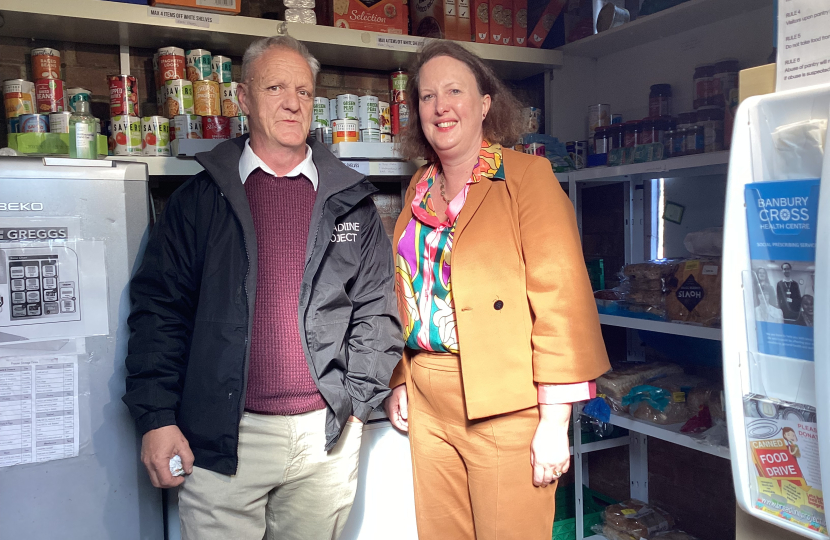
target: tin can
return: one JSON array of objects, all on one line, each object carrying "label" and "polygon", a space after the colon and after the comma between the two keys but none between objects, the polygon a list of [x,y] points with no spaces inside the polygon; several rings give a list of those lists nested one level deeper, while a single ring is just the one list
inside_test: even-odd
[{"label": "tin can", "polygon": [[187,79],[191,81],[208,80],[213,80],[212,75],[212,60],[210,51],[202,49],[192,49],[185,52],[186,62],[186,69]]},{"label": "tin can", "polygon": [[393,142],[393,138],[391,134],[383,133],[381,133],[380,140],[380,142],[385,143],[391,143]]},{"label": "tin can", "polygon": [[42,114],[48,114],[52,112],[64,112],[64,88],[63,81],[58,79],[39,79],[35,82],[37,111]]},{"label": "tin can", "polygon": [[337,98],[329,99],[329,119],[330,117],[329,127],[333,126],[333,122],[337,119]]},{"label": "tin can", "polygon": [[329,109],[330,99],[323,97],[315,97],[314,99],[311,129],[314,130],[321,127],[330,127],[330,113]]},{"label": "tin can", "polygon": [[69,119],[73,113],[69,111],[65,111],[63,112],[54,112],[49,115],[49,133],[69,133]]},{"label": "tin can", "polygon": [[204,139],[230,139],[230,118],[218,115],[202,116],[202,130]]},{"label": "tin can", "polygon": [[110,124],[110,134],[108,139],[109,147],[113,155],[119,156],[132,155],[142,155],[142,119],[136,116],[126,116],[122,115],[113,117]]},{"label": "tin can", "polygon": [[342,94],[337,96],[337,119],[349,119],[358,120],[358,96],[351,94]]},{"label": "tin can", "polygon": [[390,77],[390,87],[392,103],[402,103],[406,101],[406,89],[408,82],[408,72],[401,70],[399,70],[392,73]]},{"label": "tin can", "polygon": [[324,144],[333,144],[333,132],[332,128],[325,126],[316,128],[313,132],[316,140]]},{"label": "tin can", "polygon": [[143,156],[170,156],[169,120],[162,116],[153,116],[149,117],[143,117],[141,121],[141,129],[142,139],[141,144]]},{"label": "tin can", "polygon": [[33,79],[61,79],[61,64],[60,51],[52,48],[45,47],[32,49],[31,53],[32,69]]},{"label": "tin can", "polygon": [[172,119],[178,115],[194,113],[193,84],[187,80],[172,80],[165,82],[164,101],[164,114],[168,119]]},{"label": "tin can", "polygon": [[9,118],[7,124],[7,133],[20,133],[21,126],[20,117]]},{"label": "tin can", "polygon": [[393,103],[391,107],[392,115],[392,135],[399,135],[408,123],[409,117],[409,106],[405,103]]},{"label": "tin can", "polygon": [[35,101],[35,88],[34,83],[21,79],[10,79],[3,82],[3,92],[6,115],[7,119],[15,118],[25,114],[32,114],[36,112]]},{"label": "tin can", "polygon": [[203,139],[202,120],[200,116],[193,114],[187,114],[185,115],[177,115],[171,122],[170,135],[171,133],[171,140],[180,139]]},{"label": "tin can", "polygon": [[374,129],[360,129],[360,142],[381,142],[381,134],[380,130]]},{"label": "tin can", "polygon": [[49,133],[49,118],[48,114],[36,114],[28,114],[20,116],[20,126],[19,133]]},{"label": "tin can", "polygon": [[247,117],[243,115],[230,118],[230,138],[235,138],[240,137],[245,134],[249,133],[249,127]]},{"label": "tin can", "polygon": [[160,78],[160,82],[165,82],[169,80],[185,79],[186,65],[185,54],[183,49],[176,47],[165,47],[158,49],[158,66]]},{"label": "tin can", "polygon": [[91,102],[91,91],[83,88],[74,88],[66,89],[65,110],[75,112],[75,104],[81,101]]},{"label": "tin can", "polygon": [[391,134],[391,110],[390,106],[388,102],[380,101],[379,104],[379,111],[380,129],[381,133],[386,133]]},{"label": "tin can", "polygon": [[133,115],[137,116],[138,110],[138,105],[137,78],[131,75],[110,75],[108,78],[110,94],[110,116]]},{"label": "tin can", "polygon": [[333,130],[333,143],[335,144],[341,142],[359,142],[359,125],[357,119],[338,119],[334,121]]},{"label": "tin can", "polygon": [[594,134],[597,127],[603,126],[607,126],[611,124],[611,106],[607,104],[591,105],[588,111],[588,136],[589,140],[593,140]]},{"label": "tin can", "polygon": [[232,62],[230,58],[219,55],[214,55],[211,60],[211,79],[219,83],[232,82]]},{"label": "tin can", "polygon": [[358,116],[360,128],[361,130],[370,129],[379,131],[380,127],[379,108],[379,100],[376,96],[366,95],[358,98]]},{"label": "tin can", "polygon": [[220,85],[221,103],[221,115],[228,117],[235,117],[242,114],[239,104],[238,97],[238,83],[234,82],[226,82],[222,83],[216,83]]},{"label": "tin can", "polygon": [[221,114],[219,83],[212,81],[201,80],[193,83],[194,101],[194,113],[201,116],[217,116]]}]

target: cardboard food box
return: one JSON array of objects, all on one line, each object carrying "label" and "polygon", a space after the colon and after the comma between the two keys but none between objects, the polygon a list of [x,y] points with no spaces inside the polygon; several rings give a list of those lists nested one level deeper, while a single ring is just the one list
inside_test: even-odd
[{"label": "cardboard food box", "polygon": [[508,45],[512,43],[512,14],[513,0],[490,0],[490,43],[497,44]]},{"label": "cardboard food box", "polygon": [[425,37],[451,39],[457,39],[458,34],[457,4],[457,0],[411,0],[412,35]]},{"label": "cardboard food box", "polygon": [[408,34],[408,9],[407,0],[332,0],[333,16],[333,27],[346,28],[394,34]]},{"label": "cardboard food box", "polygon": [[480,43],[489,43],[490,27],[489,0],[474,0],[473,23],[473,41]]},{"label": "cardboard food box", "polygon": [[215,12],[232,15],[236,15],[240,13],[241,5],[242,0],[149,0],[150,6],[171,8],[210,12]]},{"label": "cardboard food box", "polygon": [[513,46],[527,47],[527,0],[513,0]]},{"label": "cardboard food box", "polygon": [[541,48],[550,30],[566,3],[566,0],[551,0],[548,4],[527,39],[529,47]]},{"label": "cardboard food box", "polygon": [[472,32],[471,4],[474,0],[456,0],[457,23],[456,34],[456,40],[463,41],[473,41]]}]

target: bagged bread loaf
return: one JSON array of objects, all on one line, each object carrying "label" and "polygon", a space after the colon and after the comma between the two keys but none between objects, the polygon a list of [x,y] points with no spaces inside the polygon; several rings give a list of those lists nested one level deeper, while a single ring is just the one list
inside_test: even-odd
[{"label": "bagged bread loaf", "polygon": [[660,362],[638,364],[628,367],[615,369],[603,375],[596,380],[597,392],[620,400],[625,396],[636,386],[670,375],[683,373],[683,369],[678,365]]},{"label": "bagged bread loaf", "polygon": [[670,531],[674,527],[675,522],[671,515],[664,511],[635,499],[631,499],[608,507],[604,511],[605,525],[609,525],[621,533],[629,535],[635,539],[652,539],[657,533]]},{"label": "bagged bread loaf", "polygon": [[721,259],[695,259],[686,261],[678,266],[675,276],[677,280],[677,288],[666,296],[666,309],[669,320],[691,323],[707,326],[720,326],[721,308]]},{"label": "bagged bread loaf", "polygon": [[627,265],[623,268],[624,276],[633,280],[641,281],[650,280],[659,280],[674,275],[677,268],[678,261],[671,259],[662,259]]},{"label": "bagged bread loaf", "polygon": [[639,388],[640,392],[632,396],[631,392],[623,401],[624,404],[629,403],[629,412],[636,418],[662,425],[666,425],[686,422],[698,412],[698,408],[692,409],[688,403],[688,396],[696,387],[709,383],[705,378],[683,374],[676,374],[655,380],[648,385],[632,388],[632,393]]}]

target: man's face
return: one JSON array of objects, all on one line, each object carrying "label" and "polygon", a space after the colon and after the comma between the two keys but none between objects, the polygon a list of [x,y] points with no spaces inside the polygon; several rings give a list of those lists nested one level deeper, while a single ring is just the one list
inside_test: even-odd
[{"label": "man's face", "polygon": [[791,268],[787,265],[786,265],[782,268],[784,276],[787,278],[789,278],[791,273]]},{"label": "man's face", "polygon": [[239,99],[242,110],[248,116],[252,138],[256,140],[262,139],[268,146],[275,146],[293,150],[303,147],[308,136],[312,116],[314,83],[311,70],[306,60],[296,51],[276,46],[266,51],[251,66],[251,79],[239,85]]}]

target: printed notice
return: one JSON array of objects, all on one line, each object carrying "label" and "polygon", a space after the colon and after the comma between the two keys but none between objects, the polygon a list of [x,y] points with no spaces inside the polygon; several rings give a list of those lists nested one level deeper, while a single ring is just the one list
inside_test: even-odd
[{"label": "printed notice", "polygon": [[154,7],[148,7],[148,16],[153,17],[157,17],[174,20],[178,24],[200,27],[205,28],[209,28],[211,23],[217,24],[218,20],[217,16],[195,12],[190,12]]},{"label": "printed notice", "polygon": [[0,358],[0,467],[75,457],[79,454],[78,400],[78,369],[77,356],[56,356],[50,357]]},{"label": "printed notice", "polygon": [[806,87],[830,82],[830,0],[779,0],[778,5],[777,77],[776,91]]},{"label": "printed notice", "polygon": [[407,51],[415,51],[424,44],[426,38],[414,36],[407,36],[393,35],[378,33],[376,36],[375,45],[378,47],[388,48]]}]

